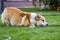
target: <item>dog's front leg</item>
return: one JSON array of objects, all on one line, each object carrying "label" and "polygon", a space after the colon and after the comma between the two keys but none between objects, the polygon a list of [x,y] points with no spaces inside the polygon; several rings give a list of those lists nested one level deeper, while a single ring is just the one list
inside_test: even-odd
[{"label": "dog's front leg", "polygon": [[33,23],[31,23],[29,27],[35,27],[35,24]]}]

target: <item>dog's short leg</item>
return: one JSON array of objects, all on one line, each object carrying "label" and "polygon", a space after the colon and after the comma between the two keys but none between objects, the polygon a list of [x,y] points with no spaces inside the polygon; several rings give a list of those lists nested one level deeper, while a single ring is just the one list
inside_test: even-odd
[{"label": "dog's short leg", "polygon": [[28,27],[35,27],[35,24],[33,23]]}]

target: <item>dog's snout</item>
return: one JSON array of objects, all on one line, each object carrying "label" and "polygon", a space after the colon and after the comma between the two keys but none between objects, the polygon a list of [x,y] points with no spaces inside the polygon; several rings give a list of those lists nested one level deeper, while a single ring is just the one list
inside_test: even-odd
[{"label": "dog's snout", "polygon": [[47,22],[43,22],[42,21],[41,26],[44,27],[48,26],[48,23]]}]

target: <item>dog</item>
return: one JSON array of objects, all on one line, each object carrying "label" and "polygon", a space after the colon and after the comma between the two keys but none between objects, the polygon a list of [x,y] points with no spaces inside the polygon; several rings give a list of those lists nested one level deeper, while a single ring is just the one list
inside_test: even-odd
[{"label": "dog", "polygon": [[[42,22],[46,22],[46,21],[45,17],[40,14],[28,12],[25,12],[15,7],[6,7],[3,12],[1,16],[1,20],[3,24],[8,25],[18,25],[23,26],[21,25],[28,27],[35,27],[35,25],[40,26]],[[47,25],[47,24],[46,23],[46,25]]]}]

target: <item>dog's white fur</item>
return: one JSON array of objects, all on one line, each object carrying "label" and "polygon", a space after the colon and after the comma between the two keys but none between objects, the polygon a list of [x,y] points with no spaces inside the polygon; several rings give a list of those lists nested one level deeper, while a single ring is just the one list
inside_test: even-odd
[{"label": "dog's white fur", "polygon": [[30,27],[35,27],[36,22],[35,17],[38,15],[35,13],[31,13],[30,22],[31,22]]}]

